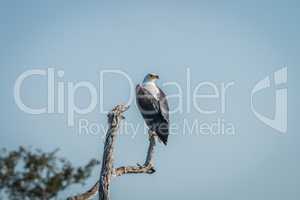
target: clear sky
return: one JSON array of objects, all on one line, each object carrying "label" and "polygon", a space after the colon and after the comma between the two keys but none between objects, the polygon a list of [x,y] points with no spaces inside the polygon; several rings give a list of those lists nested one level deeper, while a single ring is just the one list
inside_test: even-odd
[{"label": "clear sky", "polygon": [[[161,78],[158,83],[167,94],[174,94],[179,91],[173,86],[165,86],[165,82],[177,82],[182,88],[183,111],[170,115],[171,123],[178,125],[178,130],[170,137],[168,147],[158,144],[156,155],[156,173],[150,176],[144,175],[124,176],[113,180],[111,188],[112,199],[170,199],[177,200],[186,199],[277,200],[299,198],[300,162],[299,152],[300,140],[297,124],[299,105],[299,63],[300,42],[299,38],[300,2],[295,0],[279,1],[275,0],[245,1],[111,1],[28,0],[24,1],[10,0],[2,0],[0,4],[0,74],[1,108],[0,121],[1,125],[0,146],[13,149],[21,145],[30,146],[48,151],[60,147],[60,155],[66,157],[76,165],[83,165],[91,158],[101,158],[103,145],[100,134],[80,134],[79,123],[82,118],[92,124],[106,125],[106,115],[99,110],[100,96],[104,97],[104,108],[109,109],[121,102],[126,102],[131,91],[127,81],[119,75],[106,74],[104,90],[99,86],[100,71],[115,69],[125,72],[135,84],[141,82],[145,74],[152,72],[159,74]],[[87,114],[75,114],[73,127],[67,125],[68,113],[60,113],[32,115],[24,112],[15,104],[14,93],[15,80],[25,71],[35,69],[45,70],[50,67],[64,71],[64,77],[55,77],[55,82],[72,83],[87,81],[93,84],[97,91],[97,107]],[[258,81],[269,75],[273,82],[273,72],[288,66],[288,95],[288,129],[286,133],[281,133],[266,125],[255,116],[250,107],[251,90]],[[139,133],[135,136],[123,134],[118,138],[115,165],[143,163],[147,144],[147,136]],[[221,112],[220,99],[201,99],[196,103],[209,110],[216,108],[216,113],[208,114],[199,112],[194,108],[191,97],[198,84],[206,81],[215,84],[221,93],[221,84],[235,82],[226,92],[225,113]],[[47,79],[42,76],[35,76],[26,80],[21,89],[21,97],[26,104],[41,107],[47,105]],[[219,119],[225,127],[229,124],[234,125],[234,134],[228,135],[199,134],[199,130],[183,135],[185,123],[202,122],[210,125]],[[275,100],[275,86],[271,84],[271,87],[255,96],[255,110],[268,116],[274,115]],[[61,198],[88,189],[98,178],[99,172],[98,168],[84,186],[75,186],[61,194]],[[133,124],[142,124],[143,120],[134,104],[126,114],[126,122]],[[82,88],[74,97],[76,105],[82,108],[86,107],[90,101],[89,93]],[[187,70],[190,71],[191,95],[186,86]],[[170,107],[174,108],[179,104],[175,98],[170,101]],[[191,103],[191,113],[186,107]]]}]

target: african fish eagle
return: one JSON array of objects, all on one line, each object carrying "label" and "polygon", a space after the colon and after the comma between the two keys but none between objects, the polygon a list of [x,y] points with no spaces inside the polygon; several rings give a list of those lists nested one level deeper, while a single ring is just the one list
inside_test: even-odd
[{"label": "african fish eagle", "polygon": [[157,86],[155,82],[160,77],[157,75],[152,73],[148,73],[144,78],[143,83],[136,86],[136,99],[137,105],[149,129],[155,133],[162,142],[166,145],[168,140],[169,130],[169,108],[166,96],[162,90]]}]

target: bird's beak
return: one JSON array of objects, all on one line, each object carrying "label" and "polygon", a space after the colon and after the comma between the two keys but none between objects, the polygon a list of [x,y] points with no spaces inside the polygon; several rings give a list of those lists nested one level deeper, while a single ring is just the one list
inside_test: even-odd
[{"label": "bird's beak", "polygon": [[156,77],[154,78],[159,79],[159,76],[157,75],[154,76]]}]

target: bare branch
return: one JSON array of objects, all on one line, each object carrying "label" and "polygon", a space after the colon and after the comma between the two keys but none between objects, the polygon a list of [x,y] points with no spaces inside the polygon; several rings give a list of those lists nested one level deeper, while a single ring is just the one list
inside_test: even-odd
[{"label": "bare branch", "polygon": [[67,200],[86,200],[90,199],[96,195],[98,191],[99,187],[99,182],[97,182],[93,187],[84,193],[83,193],[79,195],[77,195],[73,197],[68,198]]},{"label": "bare branch", "polygon": [[127,106],[121,105],[117,105],[108,115],[108,121],[109,127],[107,132],[106,137],[102,162],[102,167],[99,182],[99,200],[109,200],[109,187],[111,179],[111,175],[112,176],[114,171],[113,168],[113,155],[115,140],[117,133],[118,128],[119,130],[120,122],[123,118],[124,120],[123,112],[125,112],[128,108]]},{"label": "bare branch", "polygon": [[117,105],[108,115],[108,121],[109,127],[106,136],[103,155],[101,172],[100,179],[93,187],[86,192],[81,194],[67,199],[70,200],[88,200],[99,192],[99,200],[109,200],[109,187],[112,176],[121,176],[127,174],[138,174],[140,173],[151,174],[155,173],[154,164],[154,148],[156,144],[156,134],[149,130],[149,144],[146,159],[143,165],[131,166],[124,166],[114,169],[113,166],[113,156],[114,146],[118,128],[119,128],[120,122],[124,118],[122,114],[124,112],[129,108],[123,105]]},{"label": "bare branch", "polygon": [[153,133],[149,131],[149,145],[147,155],[145,162],[143,166],[139,165],[135,166],[125,166],[115,169],[115,174],[116,176],[120,176],[126,174],[132,174],[143,173],[152,174],[155,172],[153,158],[154,153],[154,149],[156,142],[156,135]]}]

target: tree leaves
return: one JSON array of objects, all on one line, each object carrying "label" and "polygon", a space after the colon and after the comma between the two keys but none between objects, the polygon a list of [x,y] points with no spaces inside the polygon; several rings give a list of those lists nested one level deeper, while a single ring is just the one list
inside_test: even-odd
[{"label": "tree leaves", "polygon": [[8,198],[14,200],[21,199],[25,200],[28,199],[33,200],[57,198],[58,193],[73,184],[82,183],[88,178],[89,178],[94,167],[100,163],[97,160],[93,159],[84,166],[80,167],[74,167],[69,161],[64,158],[61,158],[57,156],[58,149],[51,152],[44,152],[40,149],[34,150],[28,149],[20,146],[18,150],[7,151],[5,148],[0,151],[0,192],[4,191]]}]

